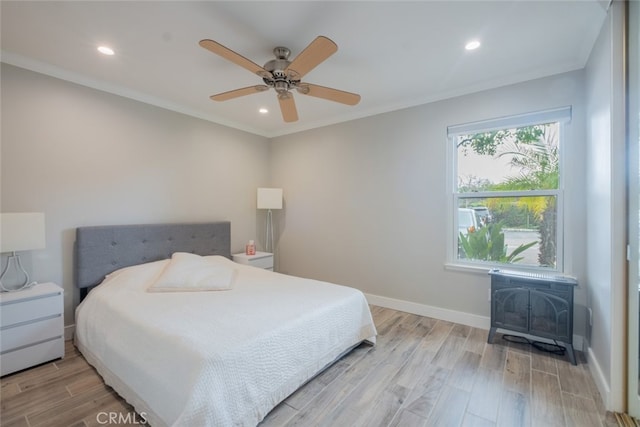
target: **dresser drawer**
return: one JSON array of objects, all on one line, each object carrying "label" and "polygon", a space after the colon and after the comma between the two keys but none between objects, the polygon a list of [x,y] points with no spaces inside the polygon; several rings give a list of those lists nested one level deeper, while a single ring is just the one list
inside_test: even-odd
[{"label": "dresser drawer", "polygon": [[60,337],[28,347],[0,354],[0,375],[5,375],[39,364],[56,359],[60,358],[64,356],[64,338]]},{"label": "dresser drawer", "polygon": [[0,331],[0,352],[4,352],[27,346],[54,338],[61,337],[64,329],[62,314],[58,314],[52,317],[8,327],[3,327]]},{"label": "dresser drawer", "polygon": [[9,302],[0,305],[0,322],[3,327],[9,326],[18,323],[26,322],[63,313],[63,308],[62,293],[37,297],[30,299]]},{"label": "dresser drawer", "polygon": [[274,258],[272,253],[262,252],[257,252],[253,255],[246,255],[245,253],[233,254],[233,261],[242,264],[273,271],[274,263]]},{"label": "dresser drawer", "polygon": [[250,260],[249,265],[260,268],[267,269],[272,269],[273,267],[273,257],[271,256],[266,256],[268,257],[258,258]]}]

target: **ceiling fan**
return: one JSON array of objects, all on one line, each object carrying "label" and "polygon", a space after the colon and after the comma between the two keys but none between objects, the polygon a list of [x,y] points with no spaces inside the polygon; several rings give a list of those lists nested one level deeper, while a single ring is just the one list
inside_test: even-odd
[{"label": "ceiling fan", "polygon": [[356,105],[360,100],[360,95],[335,89],[312,84],[301,81],[301,78],[338,50],[338,46],[331,40],[323,36],[318,36],[293,61],[289,61],[290,50],[285,47],[276,47],[273,51],[276,58],[269,61],[262,67],[215,41],[208,39],[201,40],[199,44],[204,48],[246,69],[262,78],[265,84],[246,87],[209,96],[213,101],[224,101],[247,95],[266,91],[270,88],[274,88],[277,94],[282,115],[285,122],[294,122],[298,120],[297,110],[291,90],[296,89],[299,93],[348,105]]}]

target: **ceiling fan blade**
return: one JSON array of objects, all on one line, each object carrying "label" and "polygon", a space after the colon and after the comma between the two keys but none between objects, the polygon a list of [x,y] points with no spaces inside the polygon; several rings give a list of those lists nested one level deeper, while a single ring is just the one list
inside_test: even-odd
[{"label": "ceiling fan blade", "polygon": [[293,71],[297,79],[301,78],[310,71],[338,50],[337,45],[331,40],[323,36],[319,36],[309,44],[288,66],[285,71]]},{"label": "ceiling fan blade", "polygon": [[288,122],[294,122],[298,120],[298,116],[293,95],[287,92],[288,93],[278,94],[278,98],[284,122],[290,123]]},{"label": "ceiling fan blade", "polygon": [[271,73],[267,72],[264,68],[258,65],[252,61],[224,46],[219,43],[209,39],[204,39],[199,42],[200,46],[240,66],[261,77],[270,77]]},{"label": "ceiling fan blade", "polygon": [[211,99],[215,101],[224,101],[251,94],[265,91],[269,89],[267,85],[255,85],[257,86],[252,86],[225,92],[210,96]]},{"label": "ceiling fan blade", "polygon": [[348,92],[335,89],[307,83],[301,83],[297,89],[299,93],[324,99],[352,106],[358,104],[361,98],[358,94]]}]

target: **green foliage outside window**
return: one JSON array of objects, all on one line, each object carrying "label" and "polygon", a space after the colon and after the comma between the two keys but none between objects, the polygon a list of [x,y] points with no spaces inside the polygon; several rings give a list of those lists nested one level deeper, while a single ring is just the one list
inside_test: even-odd
[{"label": "green foliage outside window", "polygon": [[459,233],[459,241],[463,252],[467,259],[498,262],[501,263],[516,263],[524,258],[517,256],[539,242],[535,241],[525,244],[520,245],[508,255],[504,236],[502,223],[493,223],[478,229],[472,230],[467,234]]}]

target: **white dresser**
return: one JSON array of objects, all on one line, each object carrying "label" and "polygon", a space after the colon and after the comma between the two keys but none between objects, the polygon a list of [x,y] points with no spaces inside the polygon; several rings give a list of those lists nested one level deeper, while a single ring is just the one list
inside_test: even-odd
[{"label": "white dresser", "polygon": [[11,373],[64,356],[64,346],[63,289],[53,283],[42,283],[23,291],[0,293],[0,375],[5,375]]},{"label": "white dresser", "polygon": [[257,251],[254,255],[247,255],[244,253],[233,254],[233,261],[242,264],[249,265],[273,271],[274,266],[273,253],[261,252]]}]

